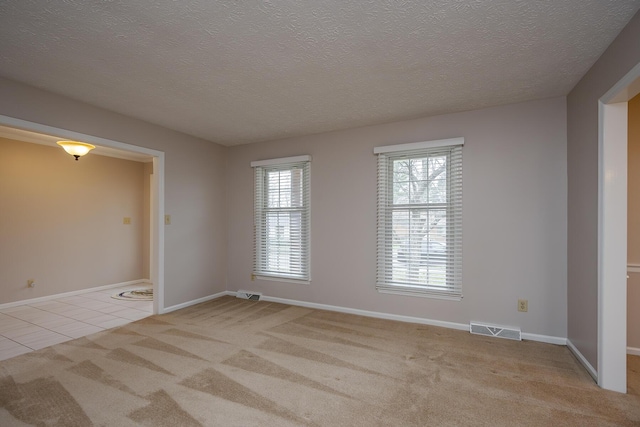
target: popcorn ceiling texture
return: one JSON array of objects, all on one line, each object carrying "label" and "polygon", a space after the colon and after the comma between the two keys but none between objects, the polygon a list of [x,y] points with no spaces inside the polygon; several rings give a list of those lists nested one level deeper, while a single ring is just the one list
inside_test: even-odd
[{"label": "popcorn ceiling texture", "polygon": [[0,75],[225,145],[234,145],[303,135],[568,94],[639,8],[639,0],[557,0],[551,1],[477,0],[402,1],[364,0],[267,1],[155,0],[128,1],[76,0],[58,1],[26,0],[3,0],[0,4]]}]

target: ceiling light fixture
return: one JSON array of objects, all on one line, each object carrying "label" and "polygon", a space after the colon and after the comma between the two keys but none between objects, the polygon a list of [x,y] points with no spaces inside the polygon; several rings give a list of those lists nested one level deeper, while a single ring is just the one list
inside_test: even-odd
[{"label": "ceiling light fixture", "polygon": [[75,157],[76,161],[82,156],[86,154],[91,150],[95,148],[95,146],[90,144],[74,141],[58,141],[57,144],[61,146],[67,153]]}]

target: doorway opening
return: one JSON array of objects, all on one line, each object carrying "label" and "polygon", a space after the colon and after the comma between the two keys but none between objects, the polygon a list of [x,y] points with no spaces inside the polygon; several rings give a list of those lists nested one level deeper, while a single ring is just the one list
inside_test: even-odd
[{"label": "doorway opening", "polygon": [[627,167],[628,155],[627,151],[628,137],[627,133],[628,101],[640,92],[640,63],[639,63],[599,100],[599,125],[598,222],[598,358],[597,379],[599,387],[624,393],[627,393],[627,365],[626,361],[627,345]]},{"label": "doorway opening", "polygon": [[149,184],[149,220],[150,224],[149,239],[149,278],[153,285],[153,314],[160,314],[164,312],[164,220],[164,152],[85,134],[0,115],[0,126],[5,126],[9,128],[45,135],[54,136],[58,138],[83,141],[94,145],[108,155],[118,157],[118,154],[123,154],[131,160],[150,159],[153,166]]}]

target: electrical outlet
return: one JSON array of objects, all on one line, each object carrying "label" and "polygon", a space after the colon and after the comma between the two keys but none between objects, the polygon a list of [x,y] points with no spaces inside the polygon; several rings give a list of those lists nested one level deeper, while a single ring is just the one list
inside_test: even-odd
[{"label": "electrical outlet", "polygon": [[165,225],[171,225],[171,215],[165,215]]},{"label": "electrical outlet", "polygon": [[518,311],[521,312],[527,312],[528,310],[528,300],[524,299],[519,299],[518,302]]},{"label": "electrical outlet", "polygon": [[131,218],[129,217],[124,217],[123,220],[123,224],[128,225],[132,224],[131,223]]},{"label": "electrical outlet", "polygon": [[31,288],[35,287],[35,280],[33,279],[29,279],[27,282],[29,288]]},{"label": "electrical outlet", "polygon": [[256,274],[251,274],[251,281],[255,281],[256,276],[254,275]]}]

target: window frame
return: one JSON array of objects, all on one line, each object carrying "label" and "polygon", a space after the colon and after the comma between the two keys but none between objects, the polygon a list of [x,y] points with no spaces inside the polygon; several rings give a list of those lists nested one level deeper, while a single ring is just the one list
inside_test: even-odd
[{"label": "window frame", "polygon": [[[263,160],[251,162],[251,166],[254,170],[254,256],[252,277],[264,280],[304,284],[309,284],[311,280],[310,257],[310,223],[311,219],[310,192],[310,178],[311,156],[305,155],[291,157]],[[268,213],[300,212],[301,232],[299,241],[289,240],[289,246],[298,244],[301,268],[299,274],[281,270],[271,270],[267,268],[267,261],[269,257],[265,250],[269,251],[266,222]],[[302,181],[301,186],[302,193],[301,198],[301,206],[297,207],[290,206],[286,207],[269,207],[265,205],[269,202],[267,197],[269,190],[266,181],[268,173],[274,171],[284,171],[302,169],[301,177]]]},{"label": "window frame", "polygon": [[[452,138],[448,139],[378,147],[374,148],[374,153],[378,155],[378,187],[377,262],[376,288],[378,292],[455,300],[462,300],[462,148],[465,138]],[[428,282],[418,283],[410,274],[403,280],[398,280],[397,272],[403,271],[399,264],[406,262],[405,270],[415,268],[407,266],[415,257],[413,244],[409,243],[408,255],[400,255],[399,248],[394,253],[394,227],[393,213],[404,211],[408,212],[406,227],[411,228],[411,212],[418,211],[429,214],[431,210],[441,210],[446,209],[445,223],[444,286]],[[420,159],[446,154],[446,203],[431,203],[427,200],[414,204],[411,199],[404,203],[394,203],[394,183],[399,184],[394,179],[394,162],[403,159]],[[431,259],[427,261],[427,275],[431,274],[429,269],[436,267],[439,261]],[[422,235],[417,252],[422,258],[422,246],[426,237]],[[407,239],[411,242],[413,236],[409,230]],[[432,241],[427,237],[427,245]]]}]

